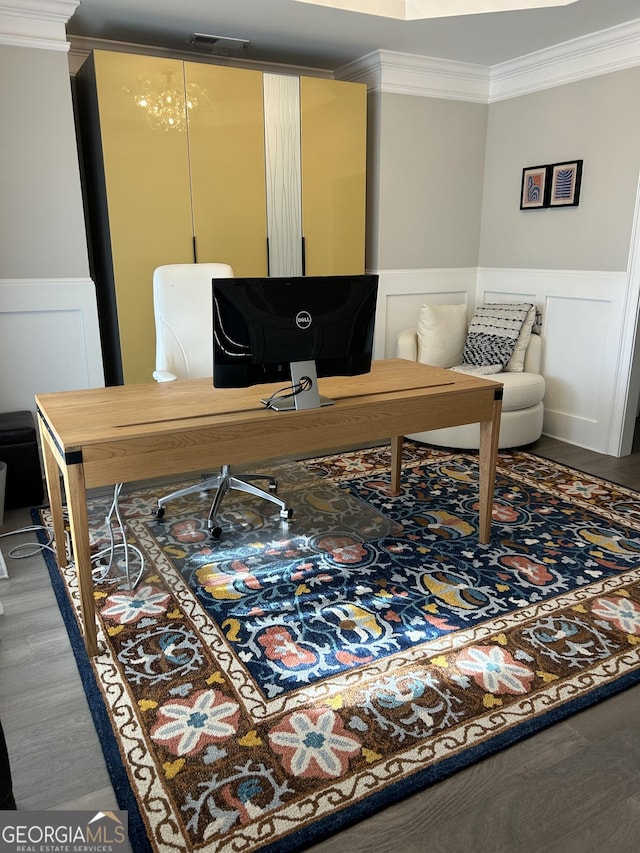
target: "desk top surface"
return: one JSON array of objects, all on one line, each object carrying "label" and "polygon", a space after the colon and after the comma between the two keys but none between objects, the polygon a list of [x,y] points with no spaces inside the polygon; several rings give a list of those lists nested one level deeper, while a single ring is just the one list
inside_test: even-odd
[{"label": "desk top surface", "polygon": [[[270,420],[297,417],[303,412],[275,412],[265,408],[260,399],[283,387],[280,383],[240,389],[216,389],[211,378],[170,382],[116,386],[36,395],[36,402],[40,415],[57,438],[61,447],[78,447],[126,437],[146,436],[225,424],[239,424],[263,420],[266,430]],[[470,391],[496,393],[495,381],[401,359],[373,361],[371,373],[356,376],[324,378],[318,381],[320,392],[334,400],[335,406],[311,410],[317,418],[329,417],[329,409],[353,409],[383,399],[388,402],[410,398],[436,397]]]}]

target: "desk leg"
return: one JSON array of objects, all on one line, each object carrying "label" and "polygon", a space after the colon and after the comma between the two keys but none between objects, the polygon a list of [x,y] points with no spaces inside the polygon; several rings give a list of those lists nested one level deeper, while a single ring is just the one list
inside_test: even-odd
[{"label": "desk leg", "polygon": [[482,544],[489,544],[491,537],[491,528],[495,482],[500,422],[502,403],[502,389],[501,386],[494,401],[492,420],[480,423],[480,437],[479,460],[480,475],[479,490],[479,539]]},{"label": "desk leg", "polygon": [[48,495],[51,512],[54,537],[54,544],[57,563],[60,568],[66,568],[68,561],[63,510],[62,491],[60,477],[60,470],[50,444],[50,439],[45,427],[40,423],[40,433]]},{"label": "desk leg", "polygon": [[403,436],[393,436],[390,441],[391,449],[391,481],[390,494],[395,495],[399,495],[401,491],[401,476],[402,460]]},{"label": "desk leg", "polygon": [[67,500],[73,550],[80,597],[81,613],[86,648],[89,656],[94,656],[98,653],[97,634],[94,607],[94,596],[86,499],[86,491],[83,467],[81,463],[68,465],[63,471]]}]

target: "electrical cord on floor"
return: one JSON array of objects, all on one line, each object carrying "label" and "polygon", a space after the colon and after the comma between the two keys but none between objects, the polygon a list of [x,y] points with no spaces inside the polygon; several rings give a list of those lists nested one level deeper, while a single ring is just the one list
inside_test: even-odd
[{"label": "electrical cord on floor", "polygon": [[[114,488],[114,497],[110,508],[105,520],[108,530],[110,543],[108,547],[93,555],[94,573],[97,569],[101,570],[100,581],[106,576],[114,563],[114,559],[117,551],[124,551],[124,573],[126,577],[126,589],[131,590],[136,587],[142,575],[145,565],[144,555],[138,547],[127,542],[125,525],[120,513],[119,498],[123,483],[118,483]],[[130,557],[132,553],[138,560],[138,569],[133,583],[131,579],[131,568]],[[114,516],[117,521],[122,541],[118,543],[115,542],[113,523]],[[99,562],[107,558],[106,564]]]},{"label": "electrical cord on floor", "polygon": [[[126,576],[126,590],[133,590],[141,578],[145,565],[145,559],[140,549],[126,541],[126,531],[119,507],[119,498],[123,483],[118,483],[114,488],[114,497],[105,520],[108,530],[109,546],[92,555],[91,560],[93,574],[99,573],[99,581],[106,577],[114,564],[117,552],[124,551],[124,570],[116,563],[118,570]],[[7,556],[13,559],[23,559],[34,556],[44,551],[49,551],[55,555],[56,550],[53,544],[54,538],[54,530],[44,525],[33,525],[0,534],[0,538],[31,532],[45,531],[48,536],[47,542],[43,543],[23,542],[13,547],[7,552]],[[65,543],[68,565],[73,566],[75,562],[70,558],[71,550],[69,532],[65,530]],[[137,559],[138,567],[134,580],[131,579],[131,553]],[[115,516],[122,541],[115,542],[113,522]]]},{"label": "electrical cord on floor", "polygon": [[[11,536],[30,532],[45,531],[49,537],[47,543],[38,543],[28,542],[20,543],[12,548],[7,552],[7,556],[13,559],[24,559],[38,554],[46,550],[56,553],[52,543],[54,535],[51,528],[41,525],[33,525],[0,534],[0,539]],[[68,546],[68,533],[67,535],[67,548]]]}]

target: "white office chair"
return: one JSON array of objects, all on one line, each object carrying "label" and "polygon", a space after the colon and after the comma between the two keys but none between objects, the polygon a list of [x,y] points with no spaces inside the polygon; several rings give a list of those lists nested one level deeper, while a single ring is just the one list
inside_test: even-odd
[{"label": "white office chair", "polygon": [[[230,265],[218,263],[199,263],[194,264],[172,264],[158,267],[153,273],[153,293],[156,334],[156,368],[152,376],[157,382],[162,382],[213,376],[212,278],[234,277]],[[158,499],[157,518],[164,518],[166,503],[190,494],[216,489],[208,518],[208,528],[214,538],[220,537],[221,529],[215,522],[222,498],[229,490],[233,489],[261,497],[279,506],[281,519],[289,519],[292,513],[284,501],[276,496],[277,481],[268,475],[255,474],[231,475],[229,465],[223,465],[219,474],[204,479],[198,484],[175,491]],[[268,490],[261,489],[252,482],[261,480],[268,481]]]}]

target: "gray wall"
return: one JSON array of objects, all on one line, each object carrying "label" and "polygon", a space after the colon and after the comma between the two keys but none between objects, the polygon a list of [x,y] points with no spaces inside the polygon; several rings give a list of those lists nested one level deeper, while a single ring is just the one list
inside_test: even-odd
[{"label": "gray wall", "polygon": [[13,46],[0,46],[0,113],[3,117],[2,130],[2,155],[0,162],[0,278],[10,279],[87,277],[89,273],[67,57],[64,51],[38,50]]},{"label": "gray wall", "polygon": [[369,100],[371,132],[377,128],[377,147],[370,151],[370,209],[368,266],[381,269],[401,269],[474,267],[478,265],[483,180],[488,109],[487,105],[406,95],[383,94]]},{"label": "gray wall", "polygon": [[[479,266],[527,268],[625,271],[627,266],[640,164],[640,111],[637,107],[640,94],[640,68],[634,68],[495,103],[490,106],[487,137],[487,149]],[[584,159],[581,199],[577,208],[519,211],[522,168],[572,159]]]}]

